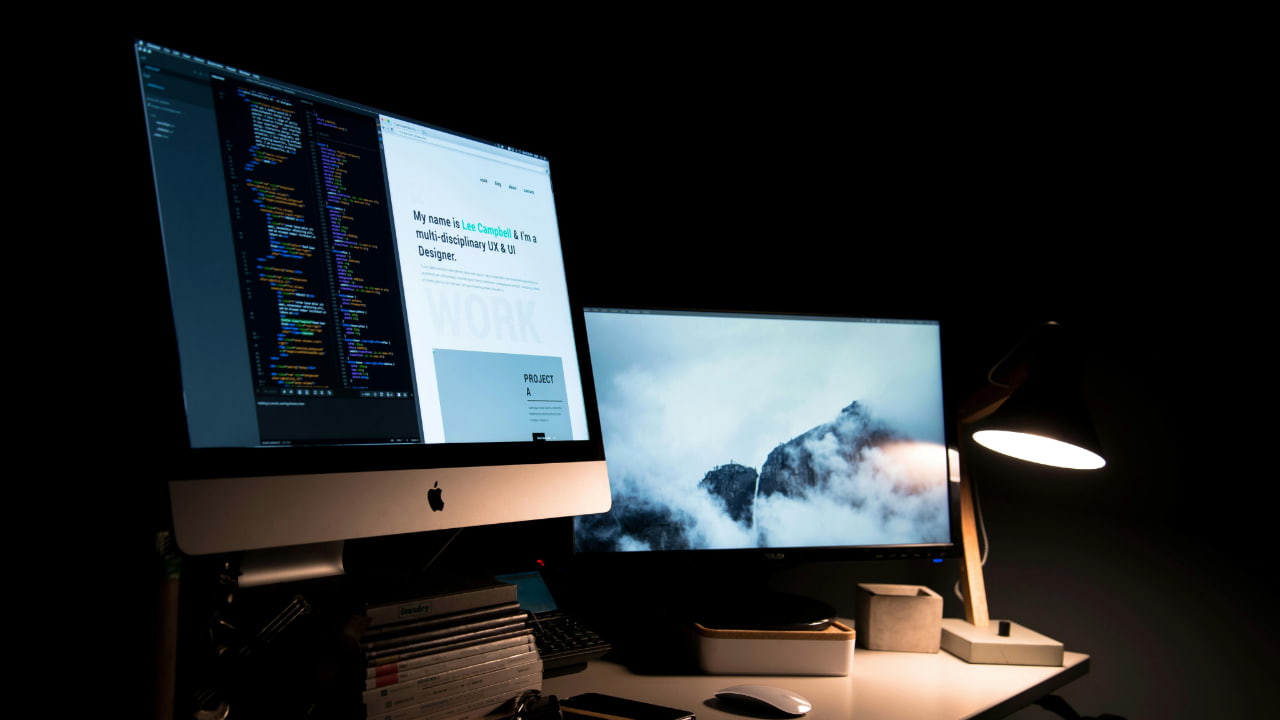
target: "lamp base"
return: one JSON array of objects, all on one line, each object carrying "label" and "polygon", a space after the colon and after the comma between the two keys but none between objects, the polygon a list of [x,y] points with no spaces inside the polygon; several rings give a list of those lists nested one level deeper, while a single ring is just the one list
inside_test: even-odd
[{"label": "lamp base", "polygon": [[[1063,666],[1064,647],[1061,643],[1010,621],[992,620],[987,628],[978,627],[962,619],[942,618],[941,648],[970,663],[985,664]],[[1003,628],[1007,628],[1007,634],[1001,634]]]}]

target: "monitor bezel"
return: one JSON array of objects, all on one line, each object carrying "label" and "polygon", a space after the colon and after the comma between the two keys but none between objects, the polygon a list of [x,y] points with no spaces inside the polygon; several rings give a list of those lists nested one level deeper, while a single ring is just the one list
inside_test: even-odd
[{"label": "monitor bezel", "polygon": [[[695,573],[714,568],[716,576],[742,572],[762,571],[766,573],[812,563],[856,561],[914,561],[934,563],[962,557],[961,500],[956,433],[952,400],[946,389],[947,324],[943,317],[926,317],[913,313],[893,313],[881,307],[869,314],[817,309],[801,309],[743,303],[710,305],[631,303],[614,301],[577,307],[578,318],[584,318],[587,312],[601,309],[620,312],[686,313],[851,320],[861,319],[935,323],[939,331],[945,442],[948,452],[948,496],[949,542],[940,543],[782,547],[699,548],[633,551],[581,550],[575,540],[576,521],[568,524],[568,536],[563,552],[572,565],[588,573],[595,569],[607,568],[611,571],[635,572],[687,570]],[[583,366],[587,375],[585,381],[594,395],[595,380],[589,360]]]}]

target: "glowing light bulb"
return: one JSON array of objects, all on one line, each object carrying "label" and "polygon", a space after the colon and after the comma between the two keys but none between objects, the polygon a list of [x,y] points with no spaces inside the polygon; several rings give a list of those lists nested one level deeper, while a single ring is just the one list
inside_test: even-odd
[{"label": "glowing light bulb", "polygon": [[992,450],[1023,460],[1069,469],[1097,469],[1105,466],[1105,460],[1097,454],[1074,445],[1042,436],[1025,433],[995,430],[983,430],[974,433],[973,437],[976,442]]}]

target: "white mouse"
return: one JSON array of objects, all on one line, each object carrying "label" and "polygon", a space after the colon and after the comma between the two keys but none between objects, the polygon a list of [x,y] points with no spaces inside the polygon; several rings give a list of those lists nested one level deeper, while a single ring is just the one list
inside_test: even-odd
[{"label": "white mouse", "polygon": [[797,716],[810,712],[812,705],[807,699],[795,692],[774,686],[759,684],[742,684],[725,688],[716,692],[716,697],[731,702],[756,703],[757,707],[762,704],[786,714]]}]

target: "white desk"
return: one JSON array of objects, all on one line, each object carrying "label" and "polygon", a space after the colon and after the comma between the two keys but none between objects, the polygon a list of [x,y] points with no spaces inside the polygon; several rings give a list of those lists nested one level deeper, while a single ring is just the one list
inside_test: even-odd
[{"label": "white desk", "polygon": [[693,711],[699,720],[729,719],[740,720],[746,716],[720,709],[713,698],[716,690],[730,685],[748,682],[771,684],[789,688],[805,696],[814,706],[805,720],[942,720],[948,718],[1000,718],[1088,673],[1089,656],[1067,651],[1063,667],[971,665],[946,652],[931,654],[873,651],[856,648],[849,677],[755,676],[709,675],[681,676],[639,675],[612,661],[593,660],[585,671],[544,680],[543,693],[565,697],[584,692],[599,692]]}]

